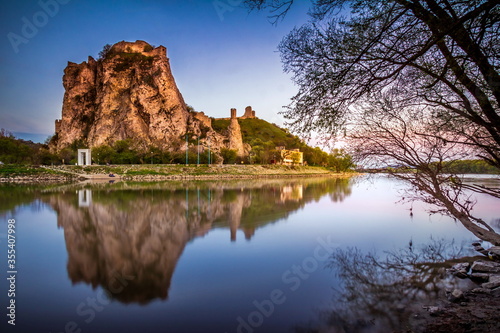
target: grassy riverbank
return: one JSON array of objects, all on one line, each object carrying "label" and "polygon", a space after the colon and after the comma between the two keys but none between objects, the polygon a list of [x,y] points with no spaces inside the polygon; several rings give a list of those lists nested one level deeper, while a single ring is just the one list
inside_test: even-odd
[{"label": "grassy riverbank", "polygon": [[2,164],[0,167],[0,181],[30,180],[36,181],[41,180],[66,181],[71,180],[75,175],[56,170],[49,169],[37,166],[24,165]]},{"label": "grassy riverbank", "polygon": [[[91,166],[43,166],[39,167],[15,165],[0,165],[0,180],[5,181],[11,181],[66,180],[104,179],[145,180],[188,179],[193,178],[197,179],[258,178],[300,176],[320,176],[341,175],[348,176],[353,174],[348,173],[338,174],[327,168],[321,167],[299,166],[267,165],[165,165],[119,165],[101,166],[97,165]],[[111,173],[115,177],[110,177]]]}]

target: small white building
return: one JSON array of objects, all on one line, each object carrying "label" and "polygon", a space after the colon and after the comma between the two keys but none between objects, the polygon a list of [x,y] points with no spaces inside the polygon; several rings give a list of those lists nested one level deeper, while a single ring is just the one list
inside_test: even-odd
[{"label": "small white building", "polygon": [[91,149],[78,149],[77,161],[77,165],[81,166],[90,165],[92,164],[91,159]]},{"label": "small white building", "polygon": [[81,207],[90,207],[90,206],[92,203],[92,191],[89,189],[85,189],[83,190],[78,190],[78,206]]}]

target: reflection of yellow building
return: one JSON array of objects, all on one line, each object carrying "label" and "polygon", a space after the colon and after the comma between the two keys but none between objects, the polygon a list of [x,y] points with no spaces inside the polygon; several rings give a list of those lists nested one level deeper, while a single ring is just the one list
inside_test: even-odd
[{"label": "reflection of yellow building", "polygon": [[287,150],[285,147],[281,146],[282,147],[277,147],[281,154],[281,164],[286,165],[302,165],[303,163],[303,153],[298,149]]},{"label": "reflection of yellow building", "polygon": [[285,186],[281,189],[281,193],[280,198],[281,202],[292,201],[292,200],[297,202],[303,199],[303,187],[302,183],[297,185],[293,185]]}]

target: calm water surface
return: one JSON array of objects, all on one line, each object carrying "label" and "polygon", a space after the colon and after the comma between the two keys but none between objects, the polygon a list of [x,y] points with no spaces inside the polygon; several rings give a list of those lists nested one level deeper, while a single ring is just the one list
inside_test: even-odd
[{"label": "calm water surface", "polygon": [[[401,319],[393,320],[395,312],[389,306],[377,315],[362,300],[373,299],[382,304],[363,282],[356,289],[364,292],[360,295],[347,288],[355,280],[346,277],[346,268],[365,270],[370,265],[357,259],[370,252],[386,256],[385,251],[408,249],[410,240],[415,251],[426,246],[442,246],[441,252],[469,254],[461,245],[468,245],[475,238],[464,228],[445,217],[428,215],[423,206],[415,204],[410,217],[410,204],[397,204],[402,184],[379,175],[375,178],[278,180],[172,183],[121,183],[88,185],[0,186],[2,273],[6,277],[7,219],[16,219],[17,278],[16,283],[16,326],[6,325],[6,317],[2,312],[1,332],[301,332],[316,328],[334,327],[348,331],[382,331],[397,328]],[[495,224],[500,214],[493,201],[483,197],[476,208],[486,220]],[[3,312],[8,303],[6,279],[2,279],[1,290]],[[363,272],[376,278],[375,271]],[[396,278],[383,275],[384,281]],[[332,260],[333,253],[342,254]]]}]

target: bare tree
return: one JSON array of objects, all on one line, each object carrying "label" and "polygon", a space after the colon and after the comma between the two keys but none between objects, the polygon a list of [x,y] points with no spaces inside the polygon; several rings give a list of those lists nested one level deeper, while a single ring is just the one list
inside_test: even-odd
[{"label": "bare tree", "polygon": [[[365,163],[381,166],[393,166],[392,176],[404,180],[412,185],[412,191],[407,193],[406,200],[421,200],[433,206],[431,213],[439,213],[450,216],[457,220],[477,237],[500,246],[500,235],[495,230],[479,217],[473,215],[472,211],[475,203],[474,192],[481,192],[500,198],[500,191],[495,189],[464,184],[460,177],[449,172],[450,164],[457,160],[463,159],[473,153],[474,149],[465,149],[456,139],[460,134],[455,137],[447,129],[443,132],[436,131],[432,114],[416,108],[407,108],[394,106],[392,102],[382,99],[378,104],[369,106],[360,116],[350,134],[351,154]],[[432,135],[427,135],[433,130]]]},{"label": "bare tree", "polygon": [[[292,30],[279,46],[285,70],[294,74],[294,78],[300,89],[285,113],[293,129],[307,135],[313,130],[331,134],[339,133],[361,101],[365,102],[376,94],[389,89],[397,93],[392,97],[411,105],[427,105],[435,108],[436,125],[460,130],[474,126],[476,130],[462,133],[461,143],[481,148],[477,155],[494,165],[500,166],[500,77],[498,70],[500,63],[500,6],[497,0],[396,0],[382,1],[346,0],[312,0],[311,22]],[[248,0],[244,1],[250,9],[268,9],[282,18],[294,1],[278,0]]]},{"label": "bare tree", "polygon": [[290,9],[294,2],[294,0],[243,0],[244,4],[250,11],[255,10],[268,10],[270,13],[268,17],[272,24],[276,24],[284,18]]},{"label": "bare tree", "polygon": [[0,138],[4,137],[7,138],[14,138],[14,135],[9,131],[3,128],[0,128]]},{"label": "bare tree", "polygon": [[[311,0],[312,5],[310,22],[291,31],[283,40],[279,46],[285,71],[292,73],[300,89],[284,113],[292,129],[306,136],[313,131],[324,133],[327,138],[343,133],[353,142],[352,153],[359,160],[408,169],[403,173],[392,174],[412,184],[415,191],[411,197],[432,204],[437,212],[452,216],[478,237],[498,245],[500,241],[500,235],[481,219],[472,215],[474,200],[469,189],[500,197],[498,190],[464,184],[456,175],[447,174],[446,165],[462,158],[479,157],[500,169],[500,3],[496,0],[393,0],[383,1],[349,0]],[[250,9],[281,9],[281,17],[289,10],[290,0],[247,0]]]}]

